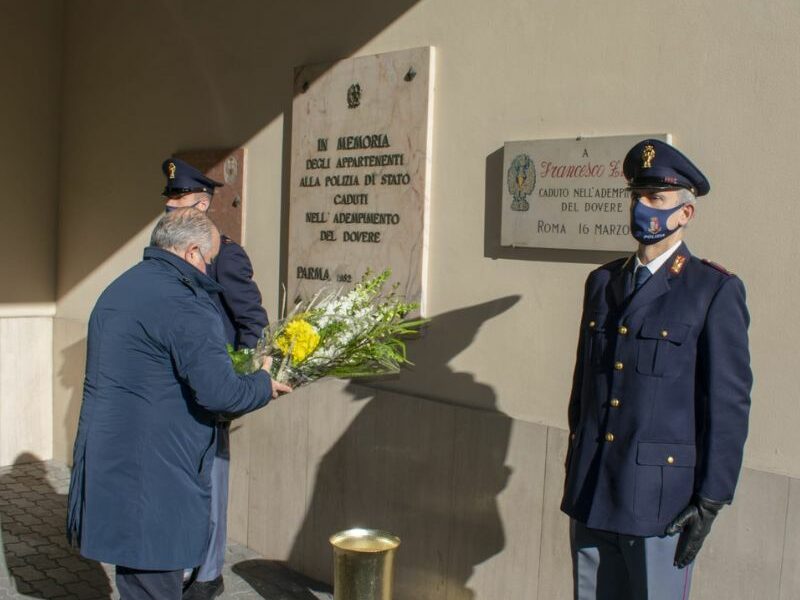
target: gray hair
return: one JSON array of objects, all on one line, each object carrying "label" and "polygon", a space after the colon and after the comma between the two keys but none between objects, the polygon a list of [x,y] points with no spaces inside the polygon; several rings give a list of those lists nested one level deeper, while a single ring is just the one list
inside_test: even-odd
[{"label": "gray hair", "polygon": [[684,188],[679,189],[681,203],[692,204],[692,205],[696,204],[696,197],[691,190]]},{"label": "gray hair", "polygon": [[204,256],[210,254],[213,244],[213,231],[215,226],[206,214],[194,208],[181,208],[167,213],[160,218],[152,233],[150,243],[153,246],[163,249],[183,253],[190,245],[197,245]]}]

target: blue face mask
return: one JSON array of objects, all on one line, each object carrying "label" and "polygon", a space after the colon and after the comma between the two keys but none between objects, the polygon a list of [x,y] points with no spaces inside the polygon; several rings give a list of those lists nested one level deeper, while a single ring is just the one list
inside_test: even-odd
[{"label": "blue face mask", "polygon": [[631,209],[630,214],[630,221],[631,233],[636,240],[645,245],[649,245],[659,242],[679,229],[680,225],[674,229],[669,229],[667,225],[668,218],[683,207],[683,203],[673,208],[667,209],[656,209],[645,205],[637,200]]}]

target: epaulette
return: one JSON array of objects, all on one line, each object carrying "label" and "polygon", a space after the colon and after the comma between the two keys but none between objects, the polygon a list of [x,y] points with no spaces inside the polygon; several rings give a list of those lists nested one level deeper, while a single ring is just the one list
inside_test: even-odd
[{"label": "epaulette", "polygon": [[732,273],[722,266],[714,262],[707,259],[701,259],[701,262],[718,271],[724,274],[730,276],[734,274]]}]

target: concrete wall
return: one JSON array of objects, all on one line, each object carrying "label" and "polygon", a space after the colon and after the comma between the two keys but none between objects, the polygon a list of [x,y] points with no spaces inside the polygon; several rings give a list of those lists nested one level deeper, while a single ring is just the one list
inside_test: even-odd
[{"label": "concrete wall", "polygon": [[52,316],[55,310],[57,197],[58,191],[59,122],[61,106],[62,1],[55,0],[21,3],[2,0],[0,24],[0,71],[3,80],[0,98],[0,178],[3,186],[0,202],[4,256],[0,264],[0,430],[0,465],[12,464],[18,455],[28,451],[45,460],[52,456]]},{"label": "concrete wall", "polygon": [[[350,527],[379,525],[399,535],[402,541],[396,557],[395,598],[420,600],[523,599],[571,600],[572,576],[568,540],[569,519],[558,509],[562,492],[567,432],[560,428],[513,419],[493,410],[471,409],[427,399],[332,381],[305,388],[244,419],[232,438],[236,473],[233,483],[231,533],[267,557],[288,558],[290,564],[315,577],[329,580],[333,569],[328,534]],[[735,503],[722,511],[696,565],[692,597],[696,600],[793,599],[800,596],[798,537],[800,522],[800,480],[745,467]],[[491,396],[490,388],[473,382],[474,391],[483,397]],[[442,379],[444,384],[461,375],[452,373]]]},{"label": "concrete wall", "polygon": [[320,578],[329,573],[325,537],[338,528],[362,523],[393,528],[405,538],[398,564],[398,598],[532,598],[569,597],[565,522],[558,510],[568,392],[584,277],[605,255],[499,248],[498,221],[504,140],[666,132],[709,174],[714,191],[702,201],[687,242],[696,254],[714,259],[739,274],[748,285],[755,389],[743,480],[734,508],[725,510],[698,570],[695,598],[795,598],[800,465],[800,420],[792,370],[800,324],[789,316],[800,280],[781,260],[794,254],[793,234],[800,204],[784,201],[787,175],[793,172],[800,122],[794,117],[800,96],[800,6],[793,0],[733,8],[721,0],[696,4],[520,0],[492,3],[474,0],[314,3],[133,1],[114,3],[74,0],[66,8],[56,324],[54,328],[54,442],[61,459],[69,453],[80,392],[85,322],[96,297],[109,281],[137,261],[161,207],[159,162],[176,149],[248,146],[246,243],[269,311],[275,315],[284,247],[292,68],[296,65],[431,44],[438,54],[431,219],[429,307],[436,319],[428,337],[411,348],[418,368],[378,389],[330,383],[306,389],[239,423],[234,435],[231,534],[272,558],[285,559]]}]

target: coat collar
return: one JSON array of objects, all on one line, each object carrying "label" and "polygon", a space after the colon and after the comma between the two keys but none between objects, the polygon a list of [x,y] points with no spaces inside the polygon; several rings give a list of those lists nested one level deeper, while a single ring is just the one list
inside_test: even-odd
[{"label": "coat collar", "polygon": [[166,250],[154,246],[150,246],[144,249],[143,260],[158,260],[167,263],[173,267],[180,273],[182,281],[191,285],[202,288],[209,293],[218,293],[223,291],[223,287],[193,266],[178,256]]},{"label": "coat collar", "polygon": [[675,279],[682,274],[691,255],[689,250],[685,243],[681,243],[670,258],[656,272],[639,292],[631,296],[633,284],[633,271],[635,264],[634,255],[630,256],[613,276],[610,285],[615,303],[619,306],[623,306],[627,299],[628,303],[624,309],[626,313],[631,312],[663,295],[669,291]]}]

